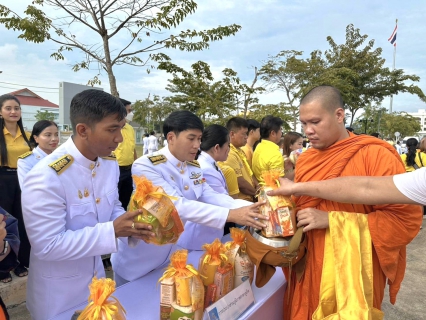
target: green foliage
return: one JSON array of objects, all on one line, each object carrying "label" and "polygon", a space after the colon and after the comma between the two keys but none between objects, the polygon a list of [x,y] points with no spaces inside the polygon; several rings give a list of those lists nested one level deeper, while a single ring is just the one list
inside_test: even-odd
[{"label": "green foliage", "polygon": [[[78,50],[84,54],[84,60],[74,63],[72,70],[77,71],[90,68],[93,63],[98,67],[98,74],[88,81],[90,85],[100,84],[99,75],[103,70],[108,74],[111,94],[118,96],[118,92],[113,67],[124,64],[135,66],[146,66],[148,73],[154,66],[147,63],[165,61],[169,60],[168,56],[161,52],[153,53],[163,49],[172,48],[184,51],[200,51],[208,48],[210,43],[234,35],[242,28],[238,25],[220,26],[207,30],[183,30],[177,33],[167,32],[178,27],[186,17],[196,11],[197,5],[194,0],[117,0],[92,2],[85,1],[34,0],[24,12],[24,17],[0,4],[0,23],[8,29],[20,31],[19,38],[38,43],[48,40],[58,43],[58,49],[50,56],[57,60],[64,60],[64,54],[69,51]],[[116,42],[111,39],[124,31],[127,35],[127,43],[120,47],[113,46]],[[75,23],[85,28],[84,37],[77,37],[73,32]],[[44,12],[43,5],[51,7],[58,13],[56,17],[48,17]]]},{"label": "green foliage", "polygon": [[42,112],[41,113],[38,109],[35,117],[37,121],[44,120],[54,121],[55,117],[56,116],[52,113],[46,110]]},{"label": "green foliage", "polygon": [[222,124],[239,110],[239,106],[243,105],[243,112],[248,109],[249,104],[258,101],[254,94],[263,92],[264,89],[260,87],[254,87],[255,80],[251,86],[242,83],[234,70],[227,68],[222,71],[223,75],[222,79],[218,81],[214,81],[210,67],[207,63],[200,61],[192,64],[190,72],[168,61],[164,61],[159,64],[159,68],[171,74],[173,78],[168,80],[167,90],[175,94],[167,99],[171,102],[178,105],[183,109],[193,112],[199,116],[206,124],[217,123]]},{"label": "green foliage", "polygon": [[260,123],[265,116],[270,115],[281,118],[284,122],[283,127],[284,131],[291,131],[291,124],[293,120],[292,115],[288,111],[288,106],[284,103],[280,103],[278,104],[265,104],[267,105],[260,104],[256,104],[252,106],[249,115],[248,113],[248,118],[256,120]]},{"label": "green foliage", "polygon": [[304,93],[319,85],[333,85],[341,91],[347,109],[352,116],[350,124],[351,126],[356,112],[370,105],[381,103],[384,98],[402,92],[406,92],[417,95],[422,101],[426,101],[426,97],[420,88],[412,84],[407,84],[407,81],[419,82],[420,78],[415,75],[407,75],[400,69],[392,71],[384,67],[385,59],[381,57],[382,48],[374,48],[374,39],[369,40],[366,44],[369,35],[361,35],[359,30],[351,24],[346,27],[346,40],[344,44],[337,45],[331,36],[326,38],[331,48],[323,53],[317,50],[311,53],[311,57],[303,61],[305,71],[297,77],[303,83],[302,88]]},{"label": "green foliage", "polygon": [[399,131],[401,135],[399,139],[409,136],[413,136],[417,134],[421,129],[419,121],[415,118],[408,114],[404,112],[395,112],[388,114],[383,114],[380,125],[380,133],[384,138],[395,139],[394,133]]},{"label": "green foliage", "polygon": [[265,81],[269,90],[274,91],[278,90],[284,92],[285,96],[285,101],[284,105],[286,108],[284,113],[292,125],[294,131],[299,117],[299,107],[298,109],[299,100],[302,94],[302,83],[298,75],[304,72],[304,65],[301,61],[302,52],[293,50],[283,50],[275,56],[269,56],[269,58],[261,68],[259,72],[261,79]]},{"label": "green foliage", "polygon": [[383,115],[387,113],[387,109],[378,105],[369,105],[364,108],[363,114],[358,119],[353,122],[352,127],[356,133],[362,133],[371,134],[375,132],[380,132],[380,127]]},{"label": "green foliage", "polygon": [[154,95],[152,99],[149,97],[143,100],[138,100],[133,104],[133,108],[134,116],[133,121],[136,122],[147,129],[147,131],[155,130],[156,131],[162,132],[163,123],[165,119],[169,114],[177,109],[176,105],[167,100],[167,98],[161,97]]}]

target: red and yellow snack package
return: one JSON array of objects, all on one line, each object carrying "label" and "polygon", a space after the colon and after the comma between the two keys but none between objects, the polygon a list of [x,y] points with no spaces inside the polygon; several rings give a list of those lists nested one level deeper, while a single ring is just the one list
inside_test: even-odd
[{"label": "red and yellow snack package", "polygon": [[201,256],[199,264],[199,270],[202,277],[203,284],[207,287],[209,285],[214,283],[214,278],[218,267],[222,265],[227,261],[226,250],[224,246],[219,239],[215,239],[211,244],[204,244],[203,248],[206,252]]},{"label": "red and yellow snack package", "polygon": [[265,221],[267,226],[262,231],[262,235],[266,237],[285,237],[294,235],[296,227],[295,205],[289,197],[278,195],[280,196],[268,196],[266,192],[275,189],[279,187],[279,179],[281,171],[279,170],[272,170],[261,173],[266,184],[260,190],[258,201],[266,201],[266,203],[261,206],[261,213],[269,219]]},{"label": "red and yellow snack package", "polygon": [[250,258],[246,252],[246,234],[244,230],[237,228],[230,228],[230,234],[232,241],[225,243],[226,254],[228,258],[229,263],[232,264],[234,271],[234,288],[237,287],[245,281],[248,280],[252,283],[254,275],[254,266]]},{"label": "red and yellow snack package", "polygon": [[146,223],[152,225],[152,230],[155,234],[155,237],[150,240],[150,243],[161,245],[172,243],[176,243],[180,235],[184,230],[182,222],[172,201],[177,198],[167,195],[161,187],[154,186],[151,181],[144,177],[133,176],[133,178],[136,188],[129,202],[129,210],[132,211],[142,208],[143,212],[133,219],[136,222]]},{"label": "red and yellow snack package", "polygon": [[111,296],[115,291],[115,282],[111,279],[105,278],[97,279],[95,276],[89,286],[90,292],[89,300],[88,298],[89,303],[79,316],[77,320],[126,320],[126,311],[115,297]]}]

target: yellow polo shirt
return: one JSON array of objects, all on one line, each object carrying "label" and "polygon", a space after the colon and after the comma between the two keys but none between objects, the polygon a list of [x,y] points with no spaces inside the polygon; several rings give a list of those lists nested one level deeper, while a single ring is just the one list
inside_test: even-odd
[{"label": "yellow polo shirt", "polygon": [[237,178],[235,171],[230,167],[222,162],[218,162],[218,166],[222,172],[225,178],[228,190],[228,194],[231,196],[239,193],[239,190]]},{"label": "yellow polo shirt", "polygon": [[252,147],[247,144],[240,149],[245,153],[247,161],[251,169],[252,169],[252,163],[253,151]]},{"label": "yellow polo shirt", "polygon": [[132,126],[127,123],[124,126],[121,131],[123,138],[123,142],[121,142],[113,153],[117,159],[119,166],[127,166],[133,164],[134,160],[135,140],[135,132]]},{"label": "yellow polo shirt", "polygon": [[283,157],[281,153],[277,144],[268,140],[262,140],[257,146],[253,154],[252,166],[254,175],[261,185],[265,183],[261,175],[263,171],[267,171],[273,169],[278,169],[282,170],[282,176],[284,176],[284,162]]},{"label": "yellow polo shirt", "polygon": [[[254,187],[252,176],[253,174],[247,161],[245,154],[242,150],[237,148],[231,144],[229,154],[227,160],[223,163],[229,166],[233,169],[235,173],[237,178],[242,177],[247,181]],[[249,195],[244,194],[240,192],[238,198],[250,201],[253,201],[253,197]]]},{"label": "yellow polo shirt", "polygon": [[[12,137],[11,133],[10,133],[5,126],[3,129],[3,133],[5,137],[5,141],[7,149],[8,162],[7,166],[11,168],[17,168],[17,161],[19,156],[31,150],[29,146],[25,140],[20,130],[18,129],[16,136]],[[29,132],[25,132],[25,133],[29,141],[31,135]]]}]

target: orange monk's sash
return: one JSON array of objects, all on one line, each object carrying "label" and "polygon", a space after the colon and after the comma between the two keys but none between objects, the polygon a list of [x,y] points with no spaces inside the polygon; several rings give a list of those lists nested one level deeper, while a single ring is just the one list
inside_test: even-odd
[{"label": "orange monk's sash", "polygon": [[[388,143],[374,137],[363,135],[356,135],[349,132],[350,137],[336,143],[325,150],[309,149],[305,152],[301,154],[298,160],[295,178],[295,182],[318,181],[332,179],[340,176],[349,161],[358,151],[364,147],[371,145],[379,145],[389,150],[402,162],[401,158],[395,149]],[[323,199],[315,198],[308,196],[293,197],[299,208],[316,207]]]}]

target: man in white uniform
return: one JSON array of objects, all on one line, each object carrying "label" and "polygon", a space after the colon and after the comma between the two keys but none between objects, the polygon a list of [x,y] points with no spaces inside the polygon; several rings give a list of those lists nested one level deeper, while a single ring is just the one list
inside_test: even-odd
[{"label": "man in white uniform", "polygon": [[151,155],[156,151],[158,150],[158,141],[154,131],[152,131],[151,130],[150,135],[147,140],[148,144],[148,154]]},{"label": "man in white uniform", "polygon": [[[241,200],[235,200],[227,195],[215,192],[205,181],[199,163],[194,160],[199,148],[204,125],[197,116],[188,111],[175,111],[164,122],[163,130],[168,142],[168,147],[162,149],[153,156],[144,156],[135,161],[132,168],[132,175],[145,176],[155,185],[161,186],[167,194],[178,198],[174,203],[181,218],[185,224],[185,230],[178,242],[181,247],[192,249],[200,249],[205,240],[206,235],[200,232],[200,225],[222,229],[227,221],[260,228],[264,226],[260,219],[265,219],[259,212],[259,203],[254,204]],[[119,251],[111,256],[115,279],[118,285],[140,278],[149,272],[163,266],[167,262],[173,246],[169,245],[158,246],[141,243],[134,248],[129,248],[126,244],[119,242]]]},{"label": "man in white uniform", "polygon": [[25,180],[22,192],[22,206],[26,229],[32,246],[30,259],[31,269],[27,284],[27,306],[33,320],[46,320],[72,307],[77,303],[85,301],[89,295],[88,287],[94,275],[104,278],[105,274],[100,255],[117,251],[117,237],[133,237],[128,240],[146,239],[153,235],[148,225],[133,222],[133,218],[139,211],[125,213],[118,199],[117,187],[119,176],[119,169],[116,161],[106,158],[122,140],[121,129],[125,123],[126,110],[118,99],[105,92],[91,89],[81,92],[73,98],[70,108],[70,118],[73,129],[73,136],[51,154],[42,159],[28,174]]}]

